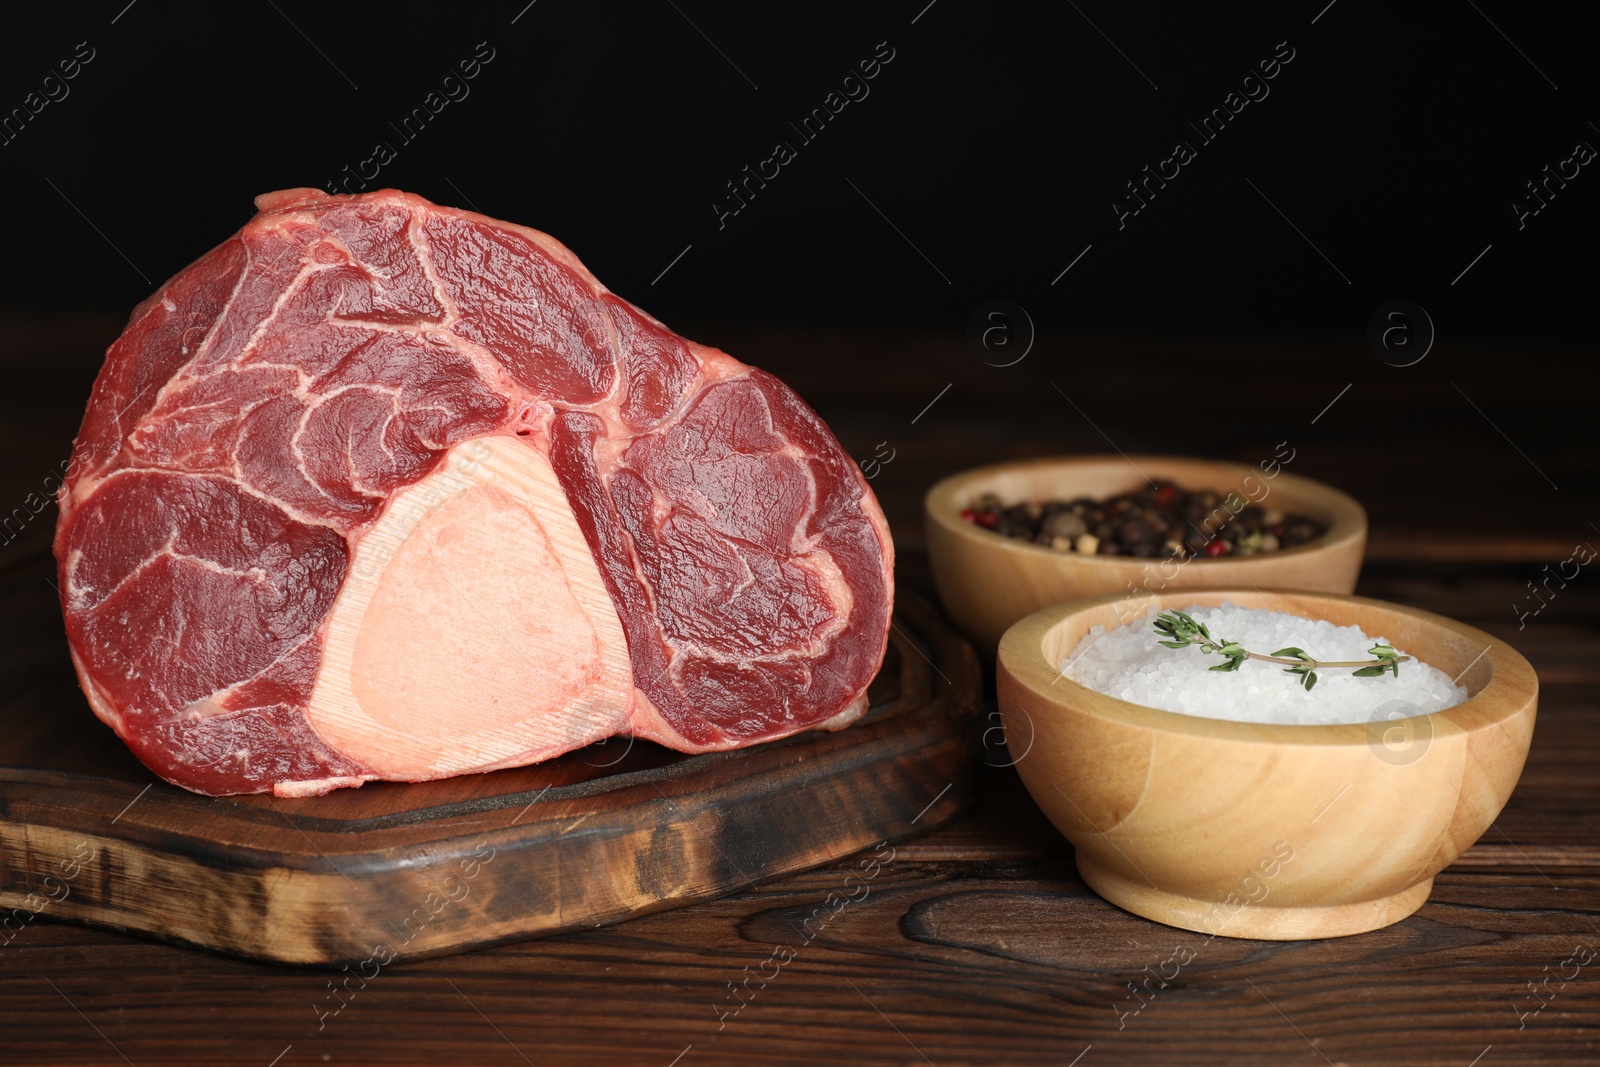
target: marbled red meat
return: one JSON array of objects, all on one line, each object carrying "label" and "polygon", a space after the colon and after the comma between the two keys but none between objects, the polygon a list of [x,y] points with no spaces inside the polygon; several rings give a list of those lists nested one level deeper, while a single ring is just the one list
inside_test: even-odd
[{"label": "marbled red meat", "polygon": [[602,287],[568,250],[547,235],[389,190],[349,198],[300,189],[259,197],[257,217],[138,306],[97,379],[63,490],[55,545],[71,653],[92,708],[161,777],[197,792],[311,795],[380,778],[412,781],[536,762],[618,733],[650,739],[689,753],[731,748],[854,720],[885,650],[892,598],[892,548],[879,507],[859,472],[818,417],[778,379],[683,338]]}]

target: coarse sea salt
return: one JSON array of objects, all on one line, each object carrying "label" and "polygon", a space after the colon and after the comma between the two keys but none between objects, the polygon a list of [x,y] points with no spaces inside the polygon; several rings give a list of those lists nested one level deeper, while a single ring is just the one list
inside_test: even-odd
[{"label": "coarse sea salt", "polygon": [[[1414,659],[1400,664],[1398,676],[1356,677],[1350,668],[1317,669],[1317,683],[1310,692],[1280,665],[1246,659],[1236,672],[1218,672],[1207,669],[1225,660],[1193,646],[1171,650],[1156,643],[1164,637],[1153,628],[1160,610],[1153,608],[1138,620],[1110,630],[1096,625],[1060,666],[1064,676],[1096,691],[1137,704],[1195,716],[1244,721],[1311,725],[1367,722],[1432,713],[1465,701],[1470,694],[1441,671]],[[1267,654],[1292,645],[1318,661],[1371,660],[1370,647],[1390,643],[1382,636],[1368,636],[1360,629],[1268,610],[1242,608],[1227,601],[1219,607],[1193,606],[1183,609],[1217,639],[1236,641],[1249,651]]]}]

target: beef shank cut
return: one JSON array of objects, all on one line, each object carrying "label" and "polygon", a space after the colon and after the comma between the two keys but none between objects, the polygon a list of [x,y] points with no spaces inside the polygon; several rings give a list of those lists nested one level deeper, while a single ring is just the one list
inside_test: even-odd
[{"label": "beef shank cut", "polygon": [[92,708],[156,774],[197,793],[313,795],[375,779],[416,781],[533,763],[617,734],[646,738],[689,753],[739,747],[857,718],[885,650],[892,600],[892,547],[880,509],[860,473],[819,418],[778,379],[683,338],[605,289],[564,246],[545,234],[389,190],[348,197],[299,188],[258,197],[256,218],[137,307],[97,378],[60,497],[55,546],[71,656]]}]

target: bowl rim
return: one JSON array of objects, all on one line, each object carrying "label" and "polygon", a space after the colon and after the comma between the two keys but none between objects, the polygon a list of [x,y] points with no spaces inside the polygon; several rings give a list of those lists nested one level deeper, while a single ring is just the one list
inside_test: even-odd
[{"label": "bowl rim", "polygon": [[1064,676],[1043,655],[1042,642],[1052,629],[1079,613],[1124,602],[1140,602],[1140,617],[1151,606],[1169,607],[1176,602],[1244,597],[1259,603],[1277,593],[1405,612],[1484,646],[1479,658],[1487,657],[1490,677],[1483,689],[1452,707],[1403,720],[1426,720],[1435,735],[1442,722],[1463,733],[1501,727],[1536,705],[1539,688],[1537,675],[1525,657],[1497,637],[1434,612],[1380,599],[1310,590],[1217,587],[1175,589],[1145,596],[1118,594],[1069,601],[1040,610],[1014,624],[1001,638],[997,656],[998,673],[1031,690],[1043,705],[1163,733],[1205,737],[1219,741],[1336,747],[1370,744],[1373,722],[1326,724],[1266,723],[1194,715],[1145,706],[1102,693]]},{"label": "bowl rim", "polygon": [[1142,476],[1141,464],[1156,467],[1178,466],[1251,473],[1276,484],[1286,478],[1290,489],[1303,489],[1328,498],[1333,512],[1327,532],[1314,542],[1262,554],[1187,560],[1203,564],[1211,574],[1222,574],[1225,569],[1259,567],[1277,560],[1295,559],[1339,548],[1353,542],[1364,542],[1369,527],[1365,508],[1354,497],[1324,482],[1285,470],[1268,478],[1253,467],[1238,461],[1176,455],[1092,453],[1048,456],[996,463],[960,471],[938,480],[924,494],[924,517],[940,524],[947,532],[978,546],[1000,551],[1018,552],[1042,561],[1047,559],[1076,566],[1140,569],[1166,561],[1156,557],[1080,555],[999,535],[960,518],[954,498],[959,491],[998,475],[1037,468],[1073,468],[1125,463]]}]

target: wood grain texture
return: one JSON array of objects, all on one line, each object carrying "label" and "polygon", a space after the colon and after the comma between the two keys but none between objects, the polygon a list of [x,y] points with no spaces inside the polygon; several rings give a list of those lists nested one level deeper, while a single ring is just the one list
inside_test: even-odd
[{"label": "wood grain texture", "polygon": [[[48,907],[0,952],[0,1059],[9,1064],[272,1064],[645,1065],[1014,1064],[1236,1067],[1241,1064],[1453,1067],[1600,1063],[1600,970],[1562,966],[1578,944],[1600,949],[1600,581],[1589,567],[1521,629],[1511,605],[1531,603],[1527,586],[1600,522],[1597,452],[1570,436],[1592,416],[1592,348],[1581,343],[1474,345],[1462,338],[1405,372],[1381,365],[1352,340],[1043,335],[1023,363],[998,370],[975,361],[961,337],[888,330],[831,332],[685,327],[791,382],[859,458],[888,436],[897,456],[872,482],[896,535],[903,587],[931,589],[919,550],[923,496],[933,481],[976,464],[1065,452],[1172,451],[1175,422],[1151,409],[1226,411],[1203,427],[1204,452],[1255,465],[1287,437],[1300,452],[1290,469],[1343,488],[1367,507],[1372,531],[1358,593],[1432,610],[1506,639],[1529,659],[1541,679],[1538,727],[1519,786],[1489,832],[1438,876],[1429,902],[1402,923],[1364,935],[1314,942],[1246,942],[1175,931],[1114,908],[1082,884],[1067,846],[1007,767],[984,767],[974,811],[896,849],[869,887],[808,942],[801,930],[874,852],[622,924],[387,967],[339,1009],[327,973],[258,963],[51,920]],[[18,505],[64,458],[100,355],[126,319],[123,314],[0,315],[0,445],[5,501]],[[730,984],[766,970],[778,945],[797,953],[725,1026]],[[48,508],[0,551],[0,568],[47,542]],[[1154,997],[1131,991],[1186,946],[1196,957]],[[1453,388],[1453,380],[1562,487],[1557,494]],[[1196,375],[1193,367],[1276,368],[1289,359],[1295,374]],[[975,733],[991,763],[1006,762],[991,719]],[[79,749],[121,744],[90,723]],[[0,645],[0,670],[30,652]],[[956,385],[914,424],[908,423],[954,379]],[[366,788],[349,792],[351,804],[376,804]]]},{"label": "wood grain texture", "polygon": [[965,733],[979,696],[974,654],[914,592],[900,606],[885,668],[871,690],[872,709],[851,729],[810,733],[740,751],[689,756],[617,738],[541,765],[416,785],[383,783],[290,802],[266,796],[209,798],[170,786],[103,742],[82,746],[78,740],[109,734],[76,695],[48,581],[49,562],[41,557],[0,578],[0,645],[17,651],[0,675],[0,907],[141,933],[243,955],[291,963],[376,965],[608,923],[709,898],[935,827],[970,804],[974,773]]},{"label": "wood grain texture", "polygon": [[[1349,593],[1355,588],[1367,536],[1368,518],[1358,502],[1332,487],[1287,472],[1269,455],[1271,478],[1259,467],[1182,456],[1045,457],[978,468],[944,478],[929,489],[924,501],[924,537],[941,605],[986,659],[991,659],[1008,627],[1040,609],[1069,600],[1134,592],[1145,595],[1166,590],[1253,586]],[[1327,530],[1315,543],[1248,557],[1200,558],[1181,563],[1132,557],[1082,556],[999,536],[961,518],[961,512],[986,493],[994,493],[1006,504],[1091,497],[1101,499],[1143,488],[1147,478],[1169,480],[1190,491],[1210,491],[1319,520]],[[1208,532],[1219,528],[1230,513],[1221,507],[1203,523]]]},{"label": "wood grain texture", "polygon": [[[1046,608],[1014,625],[1001,641],[998,674],[998,707],[1018,772],[1037,803],[1075,846],[1078,871],[1096,892],[1129,911],[1184,929],[1232,937],[1301,940],[1368,932],[1404,919],[1425,902],[1434,877],[1493,825],[1521,774],[1534,730],[1538,682],[1527,661],[1505,642],[1438,615],[1371,599],[1308,593],[1236,589],[1169,592],[1147,598],[1109,597]],[[1093,627],[1144,626],[1144,612],[1225,603],[1328,621],[1379,635],[1467,687],[1470,699],[1432,714],[1390,722],[1374,696],[1373,722],[1313,726],[1250,722],[1178,714],[1122,701],[1062,677],[1061,667]]]}]

